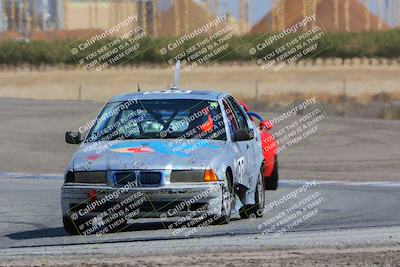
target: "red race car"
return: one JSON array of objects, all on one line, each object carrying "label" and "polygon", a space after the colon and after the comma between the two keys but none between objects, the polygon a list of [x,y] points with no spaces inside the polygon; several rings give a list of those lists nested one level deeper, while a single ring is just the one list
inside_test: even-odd
[{"label": "red race car", "polygon": [[269,120],[265,120],[258,114],[250,111],[246,104],[242,102],[240,104],[247,113],[251,120],[255,123],[258,121],[258,128],[261,138],[261,146],[263,151],[263,155],[265,160],[264,181],[266,191],[267,190],[276,190],[278,187],[279,174],[278,169],[278,162],[277,153],[278,145],[272,134],[268,132],[272,128],[272,124]]}]

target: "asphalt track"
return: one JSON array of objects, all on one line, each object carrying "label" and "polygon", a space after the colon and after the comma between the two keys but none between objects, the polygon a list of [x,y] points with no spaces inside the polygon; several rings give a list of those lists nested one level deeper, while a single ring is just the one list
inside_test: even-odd
[{"label": "asphalt track", "polygon": [[[0,173],[0,257],[4,255],[58,253],[115,253],[128,252],[133,255],[139,251],[151,253],[156,249],[171,252],[194,251],[201,247],[218,246],[225,248],[243,249],[255,244],[270,247],[288,246],[299,248],[307,244],[311,246],[343,244],[349,246],[381,243],[400,246],[400,213],[399,204],[400,174],[399,170],[400,154],[400,142],[398,138],[400,122],[362,119],[334,118],[322,122],[321,126],[330,130],[321,132],[311,142],[284,153],[280,158],[280,175],[283,180],[278,191],[266,191],[267,204],[286,196],[312,179],[316,179],[317,185],[266,212],[263,218],[253,221],[234,218],[229,225],[204,227],[186,237],[184,233],[175,233],[158,222],[144,222],[133,224],[122,232],[95,236],[68,236],[62,226],[60,205],[61,171],[66,165],[76,147],[65,144],[63,138],[65,131],[73,129],[91,118],[87,115],[99,109],[99,103],[64,101],[44,101],[0,99],[0,118],[2,125],[0,132],[0,170],[17,173]],[[257,229],[268,219],[276,218],[279,213],[315,193],[324,200],[314,207],[316,214],[289,229],[286,233],[261,235],[265,228]],[[295,221],[292,215],[303,210],[305,206],[294,209],[280,218]],[[87,244],[99,244],[97,250],[87,250]],[[43,175],[37,173],[57,173]]]},{"label": "asphalt track", "polygon": [[[2,183],[0,190],[0,250],[39,247],[48,247],[62,245],[73,245],[124,242],[166,240],[201,237],[252,236],[268,237],[278,240],[291,232],[298,233],[303,236],[309,236],[322,231],[358,229],[371,229],[385,227],[400,227],[400,211],[398,204],[400,200],[400,183],[394,182],[374,182],[362,183],[318,181],[315,186],[311,186],[304,191],[289,199],[288,195],[305,185],[307,181],[283,181],[278,191],[266,191],[267,204],[285,198],[285,201],[267,211],[263,218],[252,220],[245,220],[233,219],[229,225],[215,226],[207,226],[201,229],[197,228],[189,235],[174,232],[157,221],[134,223],[122,232],[107,234],[99,236],[71,236],[64,232],[62,225],[60,205],[60,188],[62,184],[61,176],[54,175],[43,175],[11,174],[4,173],[0,175]],[[317,211],[313,216],[296,225],[279,235],[273,231],[266,235],[262,235],[263,230],[262,223],[269,219],[275,218],[281,212],[311,195],[318,196],[322,201],[313,206]],[[287,213],[281,218],[288,217],[298,211],[305,210],[305,206],[301,206]]]}]

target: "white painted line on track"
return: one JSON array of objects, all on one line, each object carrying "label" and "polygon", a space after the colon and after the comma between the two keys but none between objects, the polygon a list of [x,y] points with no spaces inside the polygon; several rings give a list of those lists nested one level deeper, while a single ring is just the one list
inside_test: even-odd
[{"label": "white painted line on track", "polygon": [[[400,182],[386,181],[367,181],[363,182],[345,181],[338,181],[332,180],[324,181],[316,180],[316,185],[328,185],[349,186],[360,186],[381,187],[400,187]],[[281,184],[294,185],[302,185],[306,183],[306,182],[310,182],[312,180],[283,180],[282,179]]]},{"label": "white painted line on track", "polygon": [[63,179],[63,175],[61,174],[42,174],[24,173],[16,173],[4,172],[0,172],[0,179],[3,178],[7,178],[26,179]]}]

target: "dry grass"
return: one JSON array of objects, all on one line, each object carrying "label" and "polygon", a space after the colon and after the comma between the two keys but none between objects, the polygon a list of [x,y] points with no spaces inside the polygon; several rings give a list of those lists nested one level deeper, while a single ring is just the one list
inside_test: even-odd
[{"label": "dry grass", "polygon": [[313,93],[303,93],[297,92],[295,93],[284,93],[265,95],[259,98],[257,103],[254,97],[248,98],[242,98],[248,105],[250,109],[257,109],[261,111],[274,112],[278,113],[287,111],[290,107],[302,102],[306,99],[315,98],[318,103],[317,105],[321,105],[330,116],[372,118],[379,119],[400,120],[400,92],[387,92],[373,93],[365,92],[358,95],[337,94],[325,92]]},{"label": "dry grass", "polygon": [[[386,92],[372,93],[374,92],[364,92],[357,95],[345,95],[342,90],[342,93],[319,92],[315,93],[305,92],[307,93],[296,92],[288,93],[266,94],[259,98],[259,103],[279,103],[283,105],[292,103],[299,100],[315,97],[319,102],[328,103],[332,105],[339,105],[345,101],[350,102],[357,102],[361,104],[367,104],[373,102],[391,103],[392,102],[400,101],[400,91]],[[250,98],[242,98],[254,102],[256,98],[252,97]]]},{"label": "dry grass", "polygon": [[[280,101],[295,96],[295,92],[308,95],[316,95],[322,98],[329,98],[333,95],[343,94],[344,82],[346,78],[346,94],[350,96],[356,96],[364,101],[375,94],[382,92],[388,92],[398,96],[400,92],[400,66],[292,66],[280,72],[263,71],[253,65],[239,66],[221,66],[217,65],[210,67],[201,67],[189,72],[182,72],[181,85],[185,88],[197,88],[227,91],[241,98],[250,98],[255,96],[255,81],[259,80],[259,89],[260,95],[268,96],[270,101]],[[82,85],[82,100],[103,101],[114,95],[126,92],[136,91],[138,82],[144,90],[167,88],[171,83],[173,71],[169,68],[147,67],[139,68],[124,68],[112,69],[100,72],[89,72],[78,69],[66,70],[55,69],[43,71],[0,71],[0,97],[27,98],[52,100],[57,99],[78,99],[78,88]]]}]

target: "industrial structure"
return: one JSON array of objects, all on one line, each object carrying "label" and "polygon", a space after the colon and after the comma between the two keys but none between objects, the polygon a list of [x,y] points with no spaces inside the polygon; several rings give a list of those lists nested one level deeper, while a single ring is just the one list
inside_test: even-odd
[{"label": "industrial structure", "polygon": [[[117,24],[128,16],[133,14],[138,16],[138,22],[146,32],[155,37],[177,35],[190,31],[200,18],[210,20],[218,15],[227,14],[229,18],[226,24],[231,24],[236,34],[242,35],[250,33],[256,33],[281,30],[286,27],[291,16],[300,14],[305,15],[315,13],[322,19],[329,18],[329,31],[355,31],[386,30],[391,26],[398,26],[400,22],[400,1],[396,0],[266,0],[260,1],[250,0],[110,0],[0,0],[0,32],[15,32],[28,35],[33,32],[42,31],[68,31],[80,29],[105,29]],[[258,9],[265,8],[265,16],[255,23],[253,17],[254,9]],[[372,15],[369,6],[374,5],[376,15]]]},{"label": "industrial structure", "polygon": [[[273,0],[273,6],[267,14],[252,27],[251,34],[259,34],[267,32],[277,32],[289,27],[295,23],[300,21],[308,15],[316,14],[316,20],[307,28],[311,28],[317,24],[323,28],[326,32],[351,32],[374,31],[384,31],[388,30],[392,27],[396,27],[400,25],[399,17],[400,5],[398,0]],[[376,8],[376,14],[371,13],[370,4],[374,4]]]},{"label": "industrial structure", "polygon": [[27,32],[39,30],[43,30],[46,31],[56,29],[64,29],[64,2],[57,0],[45,0],[41,1],[35,0],[0,0],[0,31],[10,31]]}]

